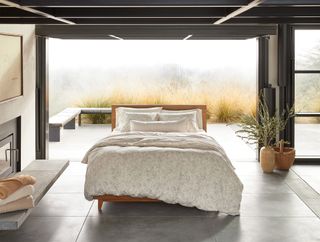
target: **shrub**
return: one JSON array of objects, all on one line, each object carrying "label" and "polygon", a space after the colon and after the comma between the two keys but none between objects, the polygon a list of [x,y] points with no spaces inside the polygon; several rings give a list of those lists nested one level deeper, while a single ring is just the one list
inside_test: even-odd
[{"label": "shrub", "polygon": [[[86,98],[77,106],[82,107],[90,108],[94,107],[111,107],[111,105],[106,98]],[[110,115],[100,114],[87,114],[83,115],[83,123],[100,124],[110,123],[111,121]]]},{"label": "shrub", "polygon": [[216,121],[217,122],[228,123],[237,121],[240,115],[243,111],[242,112],[241,107],[234,102],[234,100],[225,98],[221,98],[217,103],[215,107],[214,113]]}]

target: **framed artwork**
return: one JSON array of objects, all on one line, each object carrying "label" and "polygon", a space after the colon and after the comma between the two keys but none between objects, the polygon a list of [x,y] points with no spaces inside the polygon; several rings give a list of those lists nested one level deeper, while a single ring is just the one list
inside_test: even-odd
[{"label": "framed artwork", "polygon": [[0,33],[0,102],[2,102],[23,95],[23,56],[22,49],[23,41],[22,36],[17,35],[5,34]]}]

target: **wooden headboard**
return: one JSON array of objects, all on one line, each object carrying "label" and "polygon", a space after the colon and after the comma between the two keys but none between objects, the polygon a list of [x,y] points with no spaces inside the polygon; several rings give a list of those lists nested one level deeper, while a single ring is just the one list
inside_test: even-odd
[{"label": "wooden headboard", "polygon": [[111,120],[112,126],[112,130],[115,128],[116,124],[116,108],[121,107],[141,108],[161,107],[166,110],[184,110],[197,109],[201,109],[202,111],[202,120],[203,128],[206,132],[207,130],[206,109],[206,105],[133,105],[129,104],[131,105],[112,105],[112,115]]}]

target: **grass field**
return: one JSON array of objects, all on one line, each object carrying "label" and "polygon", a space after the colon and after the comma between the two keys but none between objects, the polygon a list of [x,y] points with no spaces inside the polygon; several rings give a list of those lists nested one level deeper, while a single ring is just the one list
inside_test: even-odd
[{"label": "grass field", "polygon": [[[177,88],[173,91],[172,88],[148,90],[143,89],[132,91],[124,89],[116,89],[112,91],[110,95],[97,97],[95,96],[87,96],[78,101],[75,105],[81,107],[109,107],[113,104],[203,104],[207,105],[208,122],[213,123],[222,123],[237,122],[240,115],[243,114],[251,114],[255,115],[256,109],[256,96],[254,91],[249,92],[247,87],[233,87],[230,85],[214,89],[207,89],[204,87],[196,89],[192,88]],[[101,123],[108,122],[111,120],[105,120],[105,115],[87,115],[85,117],[89,123]]]}]

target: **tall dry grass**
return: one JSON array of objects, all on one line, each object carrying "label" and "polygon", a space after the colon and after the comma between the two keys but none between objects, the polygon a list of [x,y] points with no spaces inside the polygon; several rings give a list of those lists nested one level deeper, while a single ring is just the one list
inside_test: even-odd
[{"label": "tall dry grass", "polygon": [[[112,104],[107,101],[109,100],[101,97],[99,98],[93,97],[89,98],[86,98],[79,102],[77,106],[82,107],[90,108],[97,107],[110,107],[111,105]],[[108,116],[104,114],[86,114],[81,116],[84,123],[101,124],[105,123],[109,123],[111,122],[111,118]]]},{"label": "tall dry grass", "polygon": [[[186,87],[182,88],[173,88],[169,86],[159,88],[135,88],[135,90],[129,90],[123,87],[115,88],[109,95],[97,97],[95,96],[91,96],[84,98],[78,102],[78,106],[85,107],[109,107],[113,104],[203,104],[207,105],[207,114],[208,122],[213,123],[224,123],[237,122],[241,114],[255,114],[256,110],[256,97],[254,91],[248,91],[248,88],[236,86],[230,84],[219,88],[210,88],[206,86],[199,88]],[[90,123],[102,123],[106,122],[104,115],[86,115],[87,118]]]},{"label": "tall dry grass", "polygon": [[[319,113],[320,113],[320,97],[311,101],[312,105],[311,103],[312,107],[311,108],[305,104],[300,102],[295,108],[297,113],[302,112],[305,110],[312,112]],[[295,117],[295,123],[300,124],[320,124],[320,117]],[[308,105],[310,105],[309,102]],[[305,102],[307,102],[306,100]]]}]

